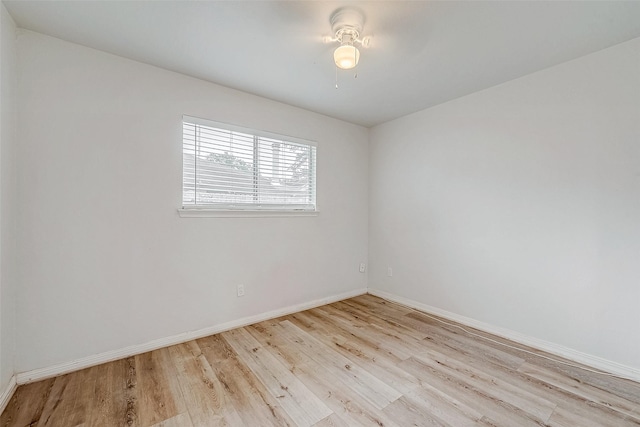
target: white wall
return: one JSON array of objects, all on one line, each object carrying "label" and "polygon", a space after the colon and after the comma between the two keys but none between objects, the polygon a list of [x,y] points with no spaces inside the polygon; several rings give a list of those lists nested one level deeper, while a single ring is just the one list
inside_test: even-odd
[{"label": "white wall", "polygon": [[[505,328],[635,368],[640,368],[640,79],[640,38],[373,128],[370,152],[369,286],[483,322]],[[387,266],[393,267],[393,277],[387,277]]]},{"label": "white wall", "polygon": [[[358,273],[358,264],[367,260],[368,129],[310,112],[20,29],[18,40],[20,145],[18,152],[19,262],[20,286],[17,305],[17,369],[18,373],[210,326],[283,307],[366,287],[366,275]],[[316,217],[278,218],[180,218],[176,212],[181,202],[181,116],[185,114],[318,141],[318,203],[321,214]],[[235,297],[235,284],[245,284],[246,297]]]},{"label": "white wall", "polygon": [[16,124],[15,99],[16,75],[16,43],[15,36],[16,26],[4,5],[0,3],[0,31],[1,35],[0,54],[0,235],[0,392],[4,391],[14,372],[14,360],[16,327],[15,316],[15,262],[16,244],[15,209],[16,205],[15,170]]}]

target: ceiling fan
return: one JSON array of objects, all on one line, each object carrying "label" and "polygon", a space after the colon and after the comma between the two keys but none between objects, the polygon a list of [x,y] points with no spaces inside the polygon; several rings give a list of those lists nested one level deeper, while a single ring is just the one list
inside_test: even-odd
[{"label": "ceiling fan", "polygon": [[334,37],[324,37],[325,43],[339,43],[339,45],[335,50],[333,56],[336,67],[346,70],[353,69],[358,65],[360,58],[360,52],[357,45],[366,48],[370,45],[370,37],[365,37],[361,38],[364,24],[364,16],[360,10],[349,7],[342,7],[333,12],[330,18],[331,26]]}]

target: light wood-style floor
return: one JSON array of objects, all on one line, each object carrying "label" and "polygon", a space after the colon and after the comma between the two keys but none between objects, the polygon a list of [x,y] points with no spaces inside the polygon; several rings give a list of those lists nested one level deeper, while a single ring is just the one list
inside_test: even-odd
[{"label": "light wood-style floor", "polygon": [[[0,419],[0,426],[276,426],[518,426],[611,427],[640,426],[640,384],[604,376],[561,365],[469,335],[459,329],[441,324],[421,313],[368,295],[351,299],[216,335],[19,387]],[[492,336],[501,343],[509,341]]]}]

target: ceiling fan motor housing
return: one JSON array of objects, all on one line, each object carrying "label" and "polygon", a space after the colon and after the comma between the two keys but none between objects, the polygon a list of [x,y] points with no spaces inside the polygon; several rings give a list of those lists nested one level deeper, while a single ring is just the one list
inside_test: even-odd
[{"label": "ceiling fan motor housing", "polygon": [[348,35],[352,42],[359,41],[359,36],[363,29],[364,17],[362,13],[357,9],[345,7],[337,10],[332,14],[331,19],[332,30],[338,41],[342,42],[343,36]]}]

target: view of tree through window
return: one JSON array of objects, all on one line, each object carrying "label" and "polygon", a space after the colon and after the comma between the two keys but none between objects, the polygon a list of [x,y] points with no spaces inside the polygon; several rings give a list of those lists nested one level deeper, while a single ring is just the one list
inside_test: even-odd
[{"label": "view of tree through window", "polygon": [[315,168],[316,146],[277,138],[266,137],[238,131],[230,126],[229,129],[201,124],[201,120],[189,120],[186,116],[183,125],[183,207],[208,207],[226,209],[294,209],[315,210]]}]

